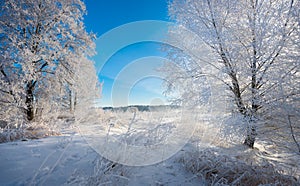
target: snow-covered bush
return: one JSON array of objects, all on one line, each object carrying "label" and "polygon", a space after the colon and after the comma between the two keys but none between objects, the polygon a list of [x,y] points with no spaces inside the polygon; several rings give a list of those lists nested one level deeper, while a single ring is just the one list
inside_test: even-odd
[{"label": "snow-covered bush", "polygon": [[117,183],[120,185],[128,185],[128,183],[129,179],[126,177],[128,174],[124,166],[110,161],[104,158],[100,157],[99,157],[93,161],[95,165],[94,168],[92,175],[83,175],[82,173],[78,172],[74,172],[73,174],[68,180],[67,184],[70,185],[89,185],[93,186],[104,185],[113,185]]},{"label": "snow-covered bush", "polygon": [[[247,151],[243,151],[239,156],[235,156],[225,151],[225,153],[220,150],[212,148],[204,148],[200,150],[194,150],[186,153],[184,157],[183,155],[180,160],[187,170],[193,173],[204,180],[209,185],[296,185],[300,183],[299,179],[289,175],[285,175],[278,172],[272,164],[266,161],[258,163],[253,161],[249,162],[245,161],[245,157],[248,157],[249,155]],[[229,150],[232,151],[237,152],[241,150],[237,148]],[[254,158],[250,157],[249,159]]]}]

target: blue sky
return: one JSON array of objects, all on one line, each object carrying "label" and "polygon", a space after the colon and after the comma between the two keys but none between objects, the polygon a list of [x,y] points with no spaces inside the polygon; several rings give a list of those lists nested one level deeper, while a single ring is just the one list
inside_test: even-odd
[{"label": "blue sky", "polygon": [[[166,104],[166,100],[163,95],[162,76],[155,70],[162,65],[162,59],[165,55],[160,48],[160,43],[156,42],[138,42],[124,47],[117,51],[107,60],[101,62],[102,49],[108,48],[114,43],[106,43],[96,42],[98,54],[93,58],[97,67],[100,63],[101,68],[97,69],[98,71],[99,80],[104,83],[102,93],[102,98],[100,101],[100,106],[121,106],[141,104],[141,105]],[[87,8],[88,14],[85,18],[85,23],[87,31],[92,31],[99,37],[111,32],[111,30],[125,24],[137,21],[152,20],[159,20],[168,21],[167,10],[167,0],[85,0]],[[158,31],[162,38],[167,33],[164,31]],[[116,38],[114,42],[119,42]],[[133,35],[140,33],[132,33]]]}]

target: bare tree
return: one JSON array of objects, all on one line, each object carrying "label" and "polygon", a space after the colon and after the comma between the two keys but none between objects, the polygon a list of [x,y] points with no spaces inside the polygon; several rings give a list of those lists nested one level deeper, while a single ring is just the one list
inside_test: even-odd
[{"label": "bare tree", "polygon": [[[75,88],[77,83],[89,75],[84,73],[84,77],[79,77],[78,72],[83,64],[94,64],[87,57],[93,55],[95,46],[93,39],[95,35],[86,33],[83,22],[83,16],[86,12],[86,8],[82,0],[51,0],[47,1],[39,0],[6,0],[1,2],[0,25],[0,58],[1,62],[0,69],[0,99],[2,119],[7,120],[20,116],[25,116],[19,120],[25,120],[32,121],[35,117],[36,108],[42,108],[44,115],[48,108],[48,113],[53,112],[64,105],[65,100],[74,102],[74,92],[79,90],[79,87]],[[70,103],[70,107],[75,103]]]},{"label": "bare tree", "polygon": [[[293,86],[299,73],[299,35],[296,33],[299,28],[299,22],[295,14],[299,9],[299,2],[292,0],[277,0],[273,1],[255,0],[237,1],[205,0],[201,1],[195,0],[173,0],[169,7],[169,13],[179,26],[170,28],[169,36],[169,40],[176,42],[176,46],[183,46],[180,50],[172,48],[168,50],[169,56],[173,61],[187,72],[185,79],[197,79],[204,76],[209,76],[213,77],[227,87],[227,95],[231,97],[234,104],[234,110],[243,115],[246,122],[244,127],[247,132],[244,144],[252,148],[254,144],[257,133],[257,127],[271,107],[271,102],[276,102],[276,99],[285,99],[279,93],[279,80],[287,83],[289,80],[288,86]],[[168,82],[174,82],[181,78],[182,74],[176,74],[176,72],[170,75],[174,69],[166,67],[164,71],[169,72],[169,77]],[[186,37],[187,32],[180,31],[180,27],[187,29],[199,38],[198,39]],[[210,47],[210,53],[199,52],[199,48],[205,47]],[[299,93],[292,90],[287,93],[291,96],[299,98]],[[208,65],[214,70],[208,71],[203,70],[204,64]],[[194,95],[198,95],[199,89],[193,89]],[[203,56],[210,54],[204,61]],[[296,40],[298,43],[292,42]]]}]

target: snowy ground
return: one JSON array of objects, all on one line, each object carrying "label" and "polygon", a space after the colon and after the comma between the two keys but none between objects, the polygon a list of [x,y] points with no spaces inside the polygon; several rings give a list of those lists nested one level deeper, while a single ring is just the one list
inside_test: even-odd
[{"label": "snowy ground", "polygon": [[[92,175],[96,176],[95,168],[99,162],[96,161],[102,160],[108,162],[107,160],[103,160],[86,142],[80,134],[76,132],[69,132],[61,136],[55,136],[37,140],[21,141],[0,144],[0,155],[1,173],[0,175],[1,185],[44,185],[83,184],[91,181],[86,179]],[[186,171],[183,166],[178,160],[180,153],[164,162],[149,166],[135,167],[124,166],[112,168],[110,173],[110,177],[104,180],[98,182],[107,185],[117,185],[121,184],[132,185],[141,185],[145,184],[152,185],[197,185],[202,182],[191,173]],[[111,182],[114,178],[115,182]]]},{"label": "snowy ground", "polygon": [[65,134],[61,136],[55,136],[36,140],[12,142],[0,144],[1,173],[0,176],[1,184],[6,185],[60,185],[66,183],[67,180],[76,169],[80,169],[87,173],[91,172],[93,165],[92,161],[97,155],[92,149],[88,147],[83,139],[78,134],[73,132],[74,133]]},{"label": "snowy ground", "polygon": [[[60,136],[55,136],[34,140],[12,142],[0,144],[0,185],[219,185],[237,185],[244,183],[243,185],[254,185],[270,183],[280,185],[299,185],[299,155],[291,155],[287,158],[281,158],[277,156],[272,156],[263,143],[258,143],[255,150],[250,150],[242,146],[221,147],[217,142],[219,140],[217,133],[212,126],[207,123],[208,121],[202,120],[202,125],[195,130],[193,135],[184,147],[167,159],[158,163],[146,166],[126,166],[108,160],[99,155],[96,148],[90,145],[88,136],[93,139],[96,133],[92,134],[93,130],[87,130],[82,134],[83,127],[77,128],[73,126],[64,130]],[[140,146],[158,143],[166,139],[179,127],[174,118],[183,117],[178,113],[146,113],[130,113],[106,113],[99,122],[103,125],[99,128],[105,133],[104,137],[110,136],[116,139],[124,140],[129,144]],[[83,126],[95,127],[97,123]]]}]

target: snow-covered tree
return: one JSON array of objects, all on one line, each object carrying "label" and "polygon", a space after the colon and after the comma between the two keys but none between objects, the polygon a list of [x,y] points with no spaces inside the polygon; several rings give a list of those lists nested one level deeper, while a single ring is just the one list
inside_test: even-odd
[{"label": "snow-covered tree", "polygon": [[[6,0],[1,2],[0,25],[0,89],[1,119],[11,123],[18,118],[22,121],[26,120],[30,121],[34,119],[37,111],[44,116],[57,110],[67,107],[73,109],[77,92],[80,92],[80,87],[76,87],[77,83],[90,76],[94,76],[94,74],[78,74],[82,65],[94,65],[87,57],[94,54],[95,45],[93,40],[94,35],[86,32],[83,21],[83,17],[86,12],[86,8],[82,0]],[[87,88],[95,89],[91,86]]]},{"label": "snow-covered tree", "polygon": [[[299,82],[299,1],[289,0],[277,0],[273,1],[257,0],[248,0],[244,1],[234,0],[227,1],[219,0],[173,0],[169,6],[170,17],[175,20],[177,26],[170,27],[169,36],[169,41],[180,47],[176,49],[172,48],[167,49],[170,58],[182,69],[186,72],[184,77],[179,73],[174,73],[175,67],[166,66],[164,70],[169,74],[167,78],[171,86],[175,82],[189,79],[189,82],[194,82],[201,78],[204,83],[204,77],[211,77],[215,79],[212,86],[226,87],[226,94],[231,100],[233,110],[244,117],[246,134],[245,145],[253,148],[259,124],[265,122],[266,117],[270,115],[271,110],[277,107],[282,100],[290,102],[297,108],[297,104],[290,100],[299,100],[299,88],[293,89]],[[197,87],[191,88],[191,84],[187,82],[184,93],[191,95],[197,100],[201,91]],[[202,52],[207,47],[209,52]],[[284,92],[280,91],[283,86]]]}]

